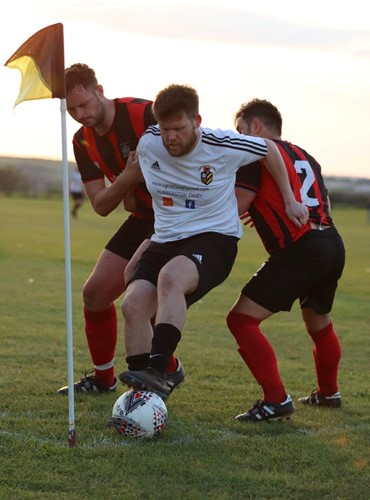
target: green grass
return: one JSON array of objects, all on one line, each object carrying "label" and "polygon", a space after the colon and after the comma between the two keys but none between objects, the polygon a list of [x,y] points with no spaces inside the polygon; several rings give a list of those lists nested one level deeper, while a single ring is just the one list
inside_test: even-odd
[{"label": "green grass", "polygon": [[[237,261],[228,280],[191,308],[178,352],[187,372],[186,383],[168,399],[169,423],[160,438],[147,441],[125,439],[105,425],[117,397],[125,388],[121,386],[116,394],[91,397],[75,396],[77,448],[68,447],[68,400],[55,392],[67,379],[63,206],[61,201],[0,197],[1,222],[0,253],[1,320],[0,325],[0,498],[9,499],[202,499],[367,499],[370,491],[369,436],[370,411],[369,396],[369,326],[370,228],[364,210],[335,207],[333,214],[347,247],[347,262],[332,315],[343,349],[339,385],[343,396],[343,408],[338,411],[298,407],[292,420],[259,425],[246,425],[234,420],[234,416],[261,396],[259,389],[237,353],[233,339],[226,328],[225,317],[243,284],[265,258],[265,253],[253,230],[247,229],[240,243]],[[97,217],[86,203],[80,211],[80,220],[71,220],[73,322],[75,379],[91,366],[83,330],[81,288],[106,241],[124,217],[120,210],[105,219]],[[296,305],[290,313],[282,313],[265,321],[264,330],[276,350],[284,382],[293,399],[306,394],[315,386],[311,343],[300,319],[299,309]],[[126,368],[121,333],[116,358],[118,372]]]}]

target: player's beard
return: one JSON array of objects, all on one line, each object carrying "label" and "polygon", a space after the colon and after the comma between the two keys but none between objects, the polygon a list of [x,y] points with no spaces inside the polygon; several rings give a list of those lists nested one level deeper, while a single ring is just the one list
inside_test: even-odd
[{"label": "player's beard", "polygon": [[168,143],[164,143],[165,147],[171,156],[176,157],[180,157],[185,155],[192,151],[194,147],[197,142],[198,136],[198,129],[194,126],[192,133],[186,141],[173,141]]},{"label": "player's beard", "polygon": [[105,110],[102,102],[98,100],[97,102],[96,109],[93,114],[85,118],[84,121],[83,125],[87,127],[88,128],[93,128],[97,130],[101,129],[104,127],[105,121]]}]

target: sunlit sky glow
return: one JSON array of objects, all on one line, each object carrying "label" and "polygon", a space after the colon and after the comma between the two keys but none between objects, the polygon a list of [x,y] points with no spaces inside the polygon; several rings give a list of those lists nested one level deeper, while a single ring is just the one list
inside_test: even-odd
[{"label": "sunlit sky glow", "polygon": [[[370,178],[370,147],[368,118],[370,113],[370,23],[363,0],[349,2],[329,0],[313,0],[303,3],[291,0],[257,2],[248,0],[155,0],[79,0],[15,1],[8,4],[0,20],[1,137],[0,156],[13,156],[60,159],[61,153],[60,100],[52,99],[24,102],[13,108],[20,84],[20,72],[2,66],[6,61],[32,34],[49,25],[60,22],[64,25],[65,65],[83,61],[94,68],[107,97],[135,96],[153,99],[159,90],[170,83],[188,83],[199,91],[203,125],[215,128],[234,128],[233,115],[241,103],[255,97],[266,98],[278,106],[284,118],[283,137],[304,147],[319,161],[326,175],[354,176]],[[73,161],[71,141],[78,124],[67,117],[67,156]]]}]

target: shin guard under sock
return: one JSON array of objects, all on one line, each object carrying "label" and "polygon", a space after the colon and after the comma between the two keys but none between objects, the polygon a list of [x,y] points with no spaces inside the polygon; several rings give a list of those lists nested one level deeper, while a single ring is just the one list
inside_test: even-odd
[{"label": "shin guard under sock", "polygon": [[257,382],[261,385],[263,392],[263,398],[273,403],[281,403],[286,397],[286,391],[279,374],[276,356],[272,347],[259,328],[260,321],[250,316],[235,312],[230,312],[227,317],[227,322],[229,329],[235,338],[238,345],[238,351],[250,370]]},{"label": "shin guard under sock", "polygon": [[104,387],[110,387],[115,383],[114,366],[114,359],[117,340],[117,317],[115,307],[113,303],[107,310],[103,311],[95,312],[84,309],[85,323],[85,331],[89,349],[95,370],[95,375]]},{"label": "shin guard under sock", "polygon": [[154,328],[153,333],[152,348],[150,356],[150,366],[163,373],[166,373],[169,362],[181,338],[181,332],[174,325],[166,323],[159,323]]},{"label": "shin guard under sock", "polygon": [[321,330],[316,332],[308,331],[309,334],[314,344],[313,353],[316,371],[318,388],[321,395],[326,396],[330,396],[334,394],[338,391],[338,381],[337,381],[339,365],[341,357],[341,348],[339,340],[334,330],[332,322],[330,322],[326,327]]},{"label": "shin guard under sock", "polygon": [[[176,356],[173,354],[172,354],[169,361],[167,368],[167,373],[172,373],[176,371],[178,366],[178,364]],[[154,316],[151,321],[151,323],[154,330],[155,324],[155,316]]]}]

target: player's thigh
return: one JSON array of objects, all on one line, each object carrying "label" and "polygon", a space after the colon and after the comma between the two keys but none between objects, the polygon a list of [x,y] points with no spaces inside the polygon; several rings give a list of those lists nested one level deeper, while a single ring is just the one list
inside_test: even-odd
[{"label": "player's thigh", "polygon": [[124,272],[128,262],[128,260],[104,248],[92,272],[84,286],[84,294],[91,294],[103,296],[108,295],[114,300],[120,296],[123,292],[125,287],[124,280]]},{"label": "player's thigh", "polygon": [[128,283],[131,279],[135,270],[136,267],[144,251],[149,247],[150,243],[150,239],[145,239],[139,247],[131,258],[125,269],[125,282]]},{"label": "player's thigh", "polygon": [[158,281],[158,289],[165,292],[172,293],[174,290],[184,294],[192,293],[198,286],[199,282],[199,273],[196,264],[186,256],[182,255],[179,255],[170,260],[162,269],[159,274]]},{"label": "player's thigh", "polygon": [[264,320],[271,316],[273,312],[258,304],[252,300],[248,297],[242,294],[240,294],[238,298],[232,307],[231,307],[230,311],[233,312],[250,316],[260,321]]}]

